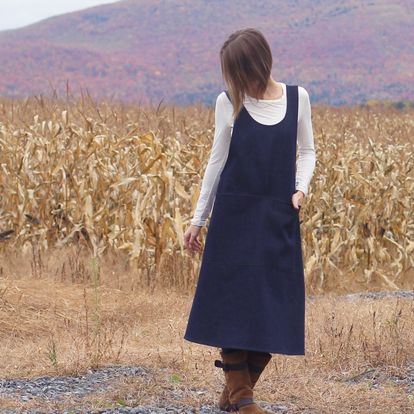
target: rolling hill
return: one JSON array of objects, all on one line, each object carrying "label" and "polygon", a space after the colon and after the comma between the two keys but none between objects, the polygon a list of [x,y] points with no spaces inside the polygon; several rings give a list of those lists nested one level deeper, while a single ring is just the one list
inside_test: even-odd
[{"label": "rolling hill", "polygon": [[217,94],[223,87],[218,54],[221,44],[232,31],[245,27],[256,27],[264,33],[272,47],[274,59],[273,77],[284,82],[301,84],[307,88],[313,102],[337,105],[360,103],[369,100],[414,100],[414,8],[408,6],[410,2],[402,0],[288,0],[284,1],[258,0],[254,2],[247,0],[228,1],[218,0],[125,0],[49,18],[23,28],[0,32],[0,95],[14,97],[51,92],[50,84],[61,94],[65,93],[67,79],[72,93],[78,93],[80,88],[86,88],[96,98],[105,96],[128,102],[157,103],[161,101],[188,105],[197,101],[212,105]]}]

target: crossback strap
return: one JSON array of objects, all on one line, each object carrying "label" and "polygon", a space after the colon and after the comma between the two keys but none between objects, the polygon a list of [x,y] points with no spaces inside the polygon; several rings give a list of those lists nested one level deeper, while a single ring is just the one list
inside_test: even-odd
[{"label": "crossback strap", "polygon": [[231,103],[231,101],[230,95],[228,91],[229,90],[225,90],[225,92],[227,96]]},{"label": "crossback strap", "polygon": [[239,363],[224,363],[220,360],[215,360],[214,363],[215,366],[221,368],[225,371],[234,370],[242,370],[247,368],[248,367],[247,362],[244,361]]}]

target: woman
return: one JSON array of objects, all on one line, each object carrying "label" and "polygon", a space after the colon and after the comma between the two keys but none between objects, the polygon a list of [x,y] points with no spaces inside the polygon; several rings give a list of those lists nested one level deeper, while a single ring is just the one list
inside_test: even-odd
[{"label": "woman", "polygon": [[[190,341],[220,348],[221,360],[215,360],[215,366],[223,369],[226,383],[218,405],[223,410],[244,413],[267,413],[253,400],[253,387],[274,353],[290,355],[304,355],[304,324],[305,308],[304,273],[302,257],[299,211],[307,192],[316,162],[309,97],[305,88],[275,81],[271,75],[272,57],[269,45],[261,32],[251,27],[232,33],[222,46],[220,53],[222,75],[229,89],[217,95],[215,112],[215,135],[195,214],[184,236],[186,248],[193,252],[201,249],[201,243],[196,239],[213,205],[204,249],[198,282],[184,338]],[[296,169],[296,151],[299,146],[299,157]]]}]

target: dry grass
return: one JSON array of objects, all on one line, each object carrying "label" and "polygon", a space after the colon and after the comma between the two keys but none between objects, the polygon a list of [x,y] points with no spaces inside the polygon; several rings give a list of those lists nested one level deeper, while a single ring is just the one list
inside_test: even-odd
[{"label": "dry grass", "polygon": [[[33,273],[43,273],[42,253],[53,248],[76,244],[98,258],[107,252],[121,254],[135,271],[135,280],[148,286],[156,282],[190,291],[195,285],[199,268],[199,255],[192,261],[183,248],[183,233],[192,216],[212,142],[214,111],[201,106],[145,108],[93,102],[87,96],[78,101],[62,101],[33,97],[25,101],[0,100],[0,253],[7,255],[16,250],[34,254]],[[412,285],[414,278],[414,220],[411,209],[414,202],[413,158],[414,110],[397,111],[390,108],[332,108],[314,107],[313,112],[317,164],[309,195],[301,212],[303,246],[308,290],[315,292],[371,288],[396,289]]]},{"label": "dry grass", "polygon": [[[96,407],[108,406],[119,401],[143,404],[163,400],[196,406],[216,403],[222,384],[222,372],[213,366],[213,360],[218,357],[218,349],[185,341],[183,335],[193,295],[170,289],[150,289],[139,286],[132,288],[121,280],[110,278],[115,268],[107,262],[101,269],[99,278],[81,283],[59,278],[53,273],[34,278],[25,274],[24,266],[15,269],[14,275],[3,273],[0,283],[0,377],[16,377],[49,374],[79,373],[90,367],[116,363],[143,365],[155,371],[154,376],[149,378],[126,379],[118,384],[118,389],[103,395],[91,395],[82,401]],[[289,406],[292,412],[327,413],[401,413],[414,411],[414,401],[403,385],[387,380],[391,374],[404,376],[405,366],[414,359],[414,305],[412,299],[348,300],[340,296],[327,295],[307,300],[307,355],[303,357],[274,356],[257,386],[257,398]],[[23,404],[2,398],[2,406],[45,407],[46,401],[38,400]],[[379,387],[374,386],[368,375],[373,368],[385,377]],[[71,406],[75,400],[67,400],[52,407],[59,408]],[[194,387],[205,392],[198,394],[192,391]]]},{"label": "dry grass", "polygon": [[[192,215],[211,146],[214,111],[200,106],[187,108],[161,107],[148,109],[93,102],[87,97],[73,103],[34,97],[22,102],[0,100],[0,377],[13,377],[84,372],[87,368],[110,364],[139,364],[155,370],[152,378],[125,379],[114,392],[86,397],[84,401],[97,408],[127,400],[136,403],[175,399],[193,406],[216,401],[222,386],[222,373],[212,364],[219,350],[182,340],[199,269],[200,255],[190,256],[183,248],[183,233]],[[274,356],[258,385],[258,398],[287,405],[292,413],[413,413],[414,399],[403,386],[389,379],[391,375],[404,376],[407,365],[414,360],[414,305],[412,299],[348,300],[334,294],[362,290],[412,288],[414,280],[413,154],[414,112],[377,108],[338,109],[317,107],[312,110],[318,161],[309,195],[300,214],[307,292],[327,294],[307,302],[306,357]],[[0,406],[22,407],[18,402],[3,397]],[[23,407],[45,407],[46,401],[34,400]],[[51,408],[69,407],[73,402],[69,400]],[[379,375],[375,381],[369,379],[372,371]]]}]

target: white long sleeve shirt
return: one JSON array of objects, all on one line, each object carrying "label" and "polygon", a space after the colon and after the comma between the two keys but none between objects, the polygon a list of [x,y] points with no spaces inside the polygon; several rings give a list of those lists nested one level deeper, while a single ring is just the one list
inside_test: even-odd
[{"label": "white long sleeve shirt", "polygon": [[[200,226],[205,225],[213,205],[220,176],[228,156],[234,120],[232,115],[233,107],[224,90],[217,96],[215,108],[215,132],[209,160],[205,171],[197,204],[191,223]],[[297,143],[299,155],[296,166],[296,190],[301,190],[306,196],[316,163],[316,159],[311,118],[311,107],[308,91],[303,87],[299,85],[298,90],[299,95],[298,114]],[[276,99],[256,99],[246,95],[243,103],[247,111],[257,122],[268,125],[275,124],[283,120],[287,110],[286,83],[279,82],[283,88],[283,95]]]}]

